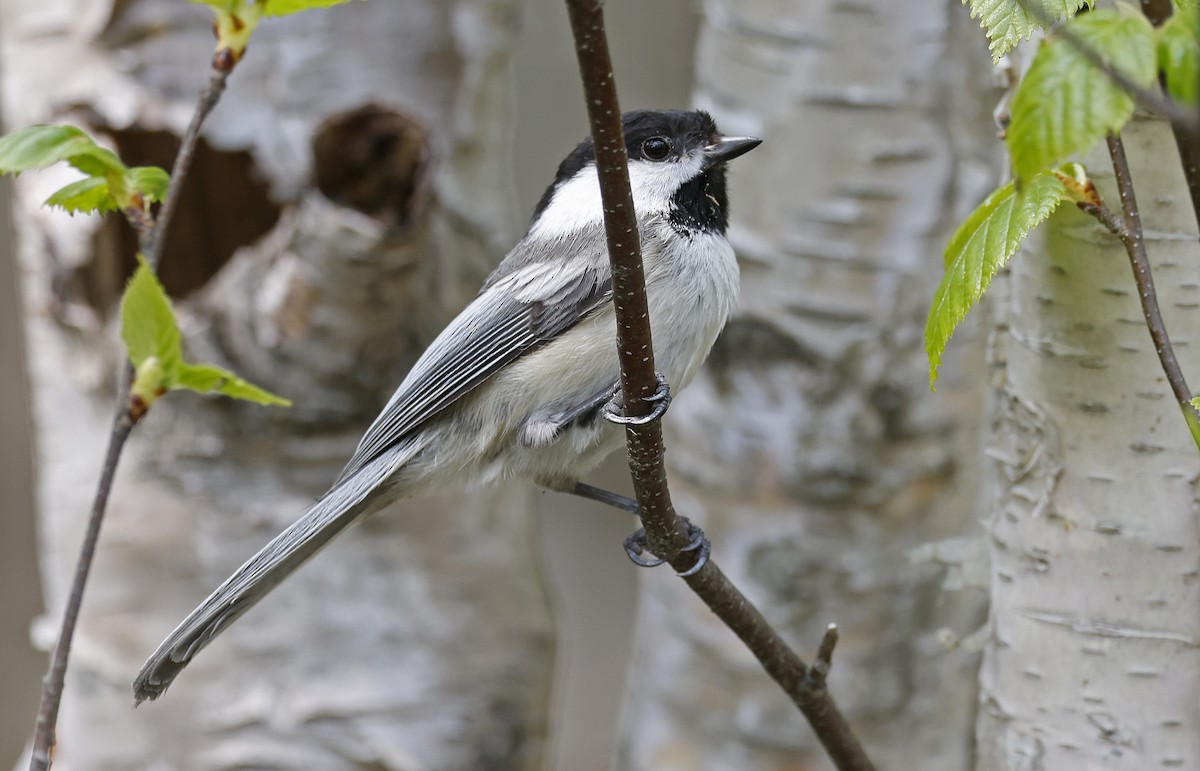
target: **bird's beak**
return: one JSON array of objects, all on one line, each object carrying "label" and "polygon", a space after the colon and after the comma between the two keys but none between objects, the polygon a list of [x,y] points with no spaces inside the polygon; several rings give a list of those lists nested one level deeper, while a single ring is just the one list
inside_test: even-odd
[{"label": "bird's beak", "polygon": [[705,170],[717,164],[731,160],[748,152],[761,144],[762,139],[754,137],[738,136],[721,136],[715,142],[704,147],[703,152],[704,161],[703,163]]}]

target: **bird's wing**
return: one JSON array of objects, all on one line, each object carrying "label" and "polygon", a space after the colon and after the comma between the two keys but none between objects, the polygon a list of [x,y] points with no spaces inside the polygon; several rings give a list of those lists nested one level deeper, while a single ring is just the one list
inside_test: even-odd
[{"label": "bird's wing", "polygon": [[145,663],[133,687],[138,700],[158,698],[187,664],[211,640],[358,517],[378,506],[371,494],[420,447],[413,430],[484,381],[506,363],[559,334],[611,299],[611,276],[601,236],[588,239],[581,236],[571,241],[571,251],[556,250],[557,259],[544,259],[519,245],[494,273],[479,296],[447,328],[426,351],[368,431],[337,484],[296,521],[238,569],[180,624]]},{"label": "bird's wing", "polygon": [[612,300],[611,272],[601,231],[589,235],[582,233],[554,247],[555,255],[537,252],[547,248],[520,243],[492,275],[479,295],[429,346],[365,434],[338,480],[345,480],[438,413],[447,408],[507,364],[565,331],[586,315]]}]

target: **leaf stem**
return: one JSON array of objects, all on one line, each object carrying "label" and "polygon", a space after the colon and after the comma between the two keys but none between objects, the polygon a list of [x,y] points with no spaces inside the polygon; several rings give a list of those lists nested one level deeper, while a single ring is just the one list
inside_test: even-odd
[{"label": "leaf stem", "polygon": [[[645,415],[651,405],[640,398],[656,391],[656,381],[652,341],[636,217],[631,194],[621,116],[605,32],[602,3],[592,0],[566,0],[579,63],[596,158],[612,273],[622,385],[626,415]],[[684,581],[746,645],[807,718],[835,765],[843,771],[871,771],[873,766],[824,685],[824,672],[813,674],[743,594],[732,585],[713,560]],[[650,550],[670,563],[679,572],[685,572],[694,565],[694,556],[681,550],[689,544],[674,511],[666,481],[661,425],[655,420],[646,426],[628,426],[626,433],[630,469]],[[826,635],[825,664],[837,638]]]},{"label": "leaf stem", "polygon": [[1176,357],[1161,314],[1145,245],[1144,235],[1130,170],[1120,134],[1110,134],[1106,140],[1114,171],[1123,213],[1123,220],[1119,228],[1115,229],[1111,219],[1100,219],[1123,243],[1129,258],[1147,326],[1162,367],[1178,404],[1183,413],[1194,441],[1200,450],[1200,417],[1190,402],[1192,395]]}]

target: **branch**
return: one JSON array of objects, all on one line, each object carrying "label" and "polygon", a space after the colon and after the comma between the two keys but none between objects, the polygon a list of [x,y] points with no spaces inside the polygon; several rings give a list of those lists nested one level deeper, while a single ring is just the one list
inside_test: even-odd
[{"label": "branch", "polygon": [[[61,702],[70,650],[87,581],[97,545],[115,473],[125,444],[133,428],[145,413],[147,406],[131,396],[132,370],[127,361],[123,367],[116,402],[115,416],[104,463],[77,563],[60,630],[47,673],[43,680],[29,771],[46,771],[50,768],[55,741],[57,718]],[[179,193],[193,157],[201,126],[223,92],[229,71],[214,67],[210,81],[200,97],[193,117],[183,138],[171,172],[168,190],[156,222],[146,211],[134,210],[125,213],[138,234],[139,247],[155,269],[162,257],[167,229],[177,208]]]},{"label": "branch", "polygon": [[[620,111],[607,44],[602,7],[598,0],[566,0],[575,42],[596,157],[613,278],[613,290],[625,415],[645,415],[651,404],[640,398],[654,393],[656,385],[653,349],[636,217],[630,187]],[[814,672],[791,650],[759,612],[732,584],[712,560],[696,573],[685,578],[686,583],[745,644],[806,717],[835,764],[842,771],[871,771],[873,766],[825,687],[824,671]],[[663,460],[664,448],[659,421],[643,426],[627,426],[626,432],[630,469],[650,550],[670,563],[680,573],[692,568],[696,558],[682,549],[689,544],[670,500]],[[836,638],[827,636],[822,662],[826,668]]]},{"label": "branch", "polygon": [[1146,249],[1142,227],[1131,175],[1120,135],[1110,134],[1106,140],[1113,166],[1123,213],[1123,220],[1117,220],[1103,205],[1088,210],[1122,241],[1129,258],[1147,326],[1162,367],[1194,440],[1200,449],[1200,416],[1191,404],[1192,395],[1175,355],[1160,310]]},{"label": "branch", "polygon": [[101,474],[80,552],[57,643],[54,649],[50,667],[43,681],[42,699],[39,707],[30,770],[37,771],[50,768],[55,731],[69,654],[85,587],[98,540],[105,509],[122,448],[134,424],[127,410],[122,410],[113,426]]},{"label": "branch", "polygon": [[165,249],[167,227],[174,217],[183,183],[189,169],[199,137],[202,124],[218,101],[225,88],[230,69],[223,69],[214,63],[209,82],[201,94],[190,122],[182,138],[170,176],[168,190],[158,215],[158,225],[149,241],[149,249],[145,255],[151,267],[157,270]]}]

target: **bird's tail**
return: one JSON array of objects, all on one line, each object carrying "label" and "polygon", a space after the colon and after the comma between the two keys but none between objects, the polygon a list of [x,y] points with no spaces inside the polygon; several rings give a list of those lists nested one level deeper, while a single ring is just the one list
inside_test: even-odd
[{"label": "bird's tail", "polygon": [[143,666],[132,686],[137,703],[155,699],[164,693],[174,679],[200,650],[345,528],[361,516],[379,507],[386,496],[372,495],[409,454],[399,446],[372,461],[352,475],[342,480],[293,524],[271,541],[236,571],[176,627]]}]

